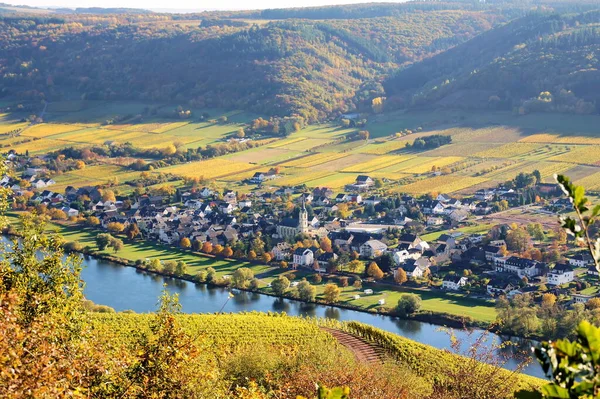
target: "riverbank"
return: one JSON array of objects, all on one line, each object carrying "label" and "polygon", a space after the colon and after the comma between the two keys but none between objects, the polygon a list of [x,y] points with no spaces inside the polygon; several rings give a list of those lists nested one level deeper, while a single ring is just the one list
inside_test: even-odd
[{"label": "riverbank", "polygon": [[[80,243],[85,254],[127,266],[134,267],[145,272],[188,281],[196,283],[194,276],[200,271],[212,266],[216,271],[222,286],[227,286],[226,276],[231,275],[238,267],[249,267],[260,280],[260,285],[258,289],[248,291],[276,297],[270,290],[269,285],[277,276],[294,274],[296,281],[311,273],[307,270],[293,270],[259,264],[259,263],[214,257],[210,255],[139,241],[124,240],[126,246],[117,254],[95,250],[95,237],[99,230],[80,226],[52,223],[49,228],[61,233],[67,241],[76,241]],[[340,276],[324,276],[322,284],[314,284],[317,289],[317,299],[315,303],[374,314],[384,314],[394,316],[399,316],[393,309],[401,293],[412,292],[422,296],[422,311],[411,317],[411,319],[453,328],[472,327],[487,328],[495,318],[495,310],[492,303],[466,298],[462,295],[431,291],[423,291],[402,287],[392,288],[382,284],[364,282],[362,289],[351,287],[341,287],[342,293],[338,302],[330,304],[322,300],[324,287],[327,281],[336,279]],[[188,274],[179,277],[147,270],[140,265],[136,265],[136,261],[156,258],[164,261],[173,260],[183,260],[188,266]],[[13,212],[10,216],[13,223],[18,223],[17,214]],[[363,295],[366,288],[374,290],[374,295]],[[297,299],[287,294],[284,298]],[[356,300],[354,295],[361,295],[360,299]],[[378,304],[383,298],[385,305]]]}]

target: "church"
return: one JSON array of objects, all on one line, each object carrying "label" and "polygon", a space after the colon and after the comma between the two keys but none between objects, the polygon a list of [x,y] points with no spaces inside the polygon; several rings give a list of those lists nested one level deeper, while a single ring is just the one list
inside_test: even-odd
[{"label": "church", "polygon": [[299,234],[309,234],[310,232],[308,220],[308,213],[306,209],[304,201],[303,200],[302,208],[299,213],[299,217],[297,219],[293,218],[285,218],[277,228],[277,233],[279,237],[287,240],[293,238]]}]

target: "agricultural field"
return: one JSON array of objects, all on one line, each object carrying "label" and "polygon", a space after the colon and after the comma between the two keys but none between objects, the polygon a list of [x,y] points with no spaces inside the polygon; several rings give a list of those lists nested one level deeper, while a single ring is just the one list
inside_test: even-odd
[{"label": "agricultural field", "polygon": [[[215,181],[218,187],[236,188],[245,192],[255,187],[241,184],[257,171],[265,172],[276,166],[282,175],[267,184],[274,186],[306,184],[310,187],[327,185],[339,192],[360,173],[390,181],[391,189],[420,193],[433,191],[465,194],[480,187],[490,187],[515,177],[518,173],[539,170],[544,181],[551,181],[555,173],[572,174],[574,178],[595,187],[594,178],[600,171],[600,138],[595,128],[600,122],[600,118],[592,116],[516,115],[505,112],[483,112],[475,114],[459,111],[441,110],[434,113],[425,111],[397,112],[372,116],[366,126],[358,128],[341,128],[336,123],[311,125],[286,137],[269,137],[262,146],[212,159],[162,168],[157,172],[173,173],[185,177],[204,177]],[[38,155],[69,146],[102,145],[113,142],[131,144],[136,147],[161,149],[173,144],[185,149],[222,143],[258,115],[239,111],[209,110],[194,110],[191,119],[181,120],[165,117],[174,105],[135,102],[113,103],[98,101],[66,101],[49,104],[43,124],[31,125],[21,120],[28,115],[0,114],[0,148]],[[434,135],[451,135],[453,143],[419,153],[405,147],[417,138]],[[94,184],[96,179],[83,170],[60,176],[61,184]],[[113,123],[106,122],[120,115],[141,115],[149,106],[156,109],[152,116]],[[369,130],[370,140],[346,140],[347,136],[355,134],[357,130]],[[444,171],[444,176],[434,176],[433,168]],[[228,117],[226,122],[216,122],[222,116]],[[210,115],[204,120],[199,119],[202,114]]]},{"label": "agricultural field", "polygon": [[52,191],[61,192],[68,186],[80,187],[85,186],[93,186],[105,184],[112,178],[116,178],[121,183],[137,178],[141,172],[134,172],[128,169],[114,165],[96,165],[92,166],[87,166],[83,169],[70,171],[53,177],[57,184],[51,187]]},{"label": "agricultural field", "polygon": [[169,173],[186,177],[203,177],[206,179],[213,179],[241,173],[256,169],[259,167],[248,163],[232,161],[220,158],[214,158],[207,160],[187,163],[161,169],[162,172]]}]

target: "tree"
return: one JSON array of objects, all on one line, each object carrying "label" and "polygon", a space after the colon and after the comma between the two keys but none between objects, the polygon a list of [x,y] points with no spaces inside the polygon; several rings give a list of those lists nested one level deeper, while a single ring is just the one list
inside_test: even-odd
[{"label": "tree", "polygon": [[397,307],[397,311],[403,316],[410,315],[416,313],[420,309],[421,305],[421,299],[418,295],[414,294],[402,294],[398,302]]},{"label": "tree", "polygon": [[117,234],[122,232],[125,228],[125,227],[122,223],[116,222],[112,222],[107,225],[107,229],[110,233]]},{"label": "tree", "polygon": [[320,284],[322,281],[322,277],[319,273],[315,273],[317,274],[314,274],[312,279],[314,284]]},{"label": "tree", "polygon": [[185,237],[183,237],[180,241],[179,246],[182,248],[187,249],[191,248],[191,242],[189,238]]},{"label": "tree", "polygon": [[316,297],[316,288],[309,283],[308,281],[304,280],[303,280],[297,286],[299,297],[302,300],[310,302],[314,302]]},{"label": "tree", "polygon": [[175,272],[177,266],[177,262],[173,260],[171,260],[163,262],[163,272],[169,275],[173,275]]},{"label": "tree", "polygon": [[327,237],[323,237],[320,241],[320,247],[323,251],[328,252],[332,252],[332,244],[331,240]]},{"label": "tree", "polygon": [[106,190],[102,190],[102,194],[101,197],[103,202],[108,201],[115,202],[116,200],[116,198],[114,193],[112,190],[104,189]]},{"label": "tree", "polygon": [[380,280],[384,277],[384,273],[383,272],[375,262],[371,262],[368,267],[367,270],[367,275],[371,277],[376,280]]},{"label": "tree", "polygon": [[271,254],[267,252],[264,252],[262,256],[262,260],[265,264],[269,264],[267,263],[271,262],[272,258]]},{"label": "tree", "polygon": [[201,251],[208,254],[211,253],[212,253],[213,247],[211,242],[207,241],[202,244],[202,246]]},{"label": "tree", "polygon": [[356,259],[348,263],[348,270],[352,273],[356,273],[362,265],[362,262]]},{"label": "tree", "polygon": [[521,227],[516,228],[512,229],[507,233],[506,238],[507,248],[512,251],[522,253],[528,250],[532,246],[531,242],[531,238],[529,234],[525,229]]},{"label": "tree", "polygon": [[245,132],[243,128],[239,128],[236,134],[236,137],[241,139],[245,137]]},{"label": "tree", "polygon": [[550,293],[546,293],[542,295],[542,301],[541,305],[543,309],[548,309],[552,308],[555,304],[557,300],[556,296]]},{"label": "tree", "polygon": [[340,286],[343,287],[348,287],[349,283],[349,281],[348,277],[342,277],[338,280],[340,281]]},{"label": "tree", "polygon": [[395,274],[394,279],[396,283],[400,285],[402,284],[408,280],[407,275],[403,268],[398,268]]},{"label": "tree", "polygon": [[358,132],[358,138],[362,140],[368,140],[370,136],[370,133],[368,131],[364,130]]},{"label": "tree", "polygon": [[48,210],[47,214],[50,216],[52,220],[66,220],[67,218],[67,216],[64,211],[61,210],[56,208],[52,208]]},{"label": "tree", "polygon": [[375,183],[375,187],[379,189],[384,187],[384,183],[382,179],[380,178],[376,178],[374,182]]},{"label": "tree", "polygon": [[132,240],[136,238],[140,233],[140,230],[137,224],[138,223],[129,223],[127,227],[126,227],[124,231],[128,239]]},{"label": "tree", "polygon": [[290,286],[290,281],[284,276],[279,276],[279,277],[272,281],[271,286],[272,289],[275,294],[279,296],[283,295],[287,290]]},{"label": "tree", "polygon": [[124,248],[124,244],[122,240],[117,238],[112,237],[108,246],[112,248],[114,253],[116,253],[123,249]]},{"label": "tree", "polygon": [[232,248],[228,247],[225,247],[222,253],[222,256],[228,258],[229,258],[233,255],[233,251]]},{"label": "tree", "polygon": [[114,238],[109,234],[105,233],[101,233],[96,236],[96,244],[99,250],[100,251],[104,251],[110,243],[112,238]]},{"label": "tree", "polygon": [[531,223],[527,225],[527,231],[530,235],[532,237],[536,240],[538,241],[542,241],[545,237],[544,229],[542,225],[539,223]]},{"label": "tree", "polygon": [[353,283],[353,287],[356,289],[361,289],[362,287],[362,279],[361,281],[358,277],[357,279],[355,279]]},{"label": "tree", "polygon": [[257,255],[255,251],[251,250],[248,253],[248,259],[251,260],[255,260],[257,257]]},{"label": "tree", "polygon": [[241,288],[248,288],[249,282],[254,278],[254,274],[252,270],[245,267],[243,267],[238,269],[233,273],[231,278],[231,282],[234,287]]},{"label": "tree", "polygon": [[326,284],[324,290],[324,297],[326,302],[329,303],[333,303],[338,302],[341,291],[339,287],[337,285],[333,284]]},{"label": "tree", "polygon": [[181,261],[177,261],[177,264],[175,270],[175,275],[179,277],[181,277],[187,274],[188,267],[186,263],[180,260]]}]

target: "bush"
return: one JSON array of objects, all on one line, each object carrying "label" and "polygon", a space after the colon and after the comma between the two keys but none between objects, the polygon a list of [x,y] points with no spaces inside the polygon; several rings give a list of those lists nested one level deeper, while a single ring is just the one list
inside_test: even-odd
[{"label": "bush", "polygon": [[414,294],[402,294],[399,299],[397,307],[397,311],[403,316],[410,315],[416,313],[420,309],[421,305],[421,299],[418,295]]}]

